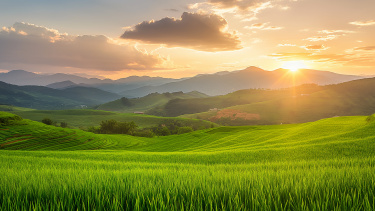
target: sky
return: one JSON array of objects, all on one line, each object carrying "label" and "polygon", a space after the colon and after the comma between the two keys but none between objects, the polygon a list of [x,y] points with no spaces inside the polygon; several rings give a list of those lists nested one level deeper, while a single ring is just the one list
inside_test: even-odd
[{"label": "sky", "polygon": [[271,71],[280,68],[296,67],[330,71],[344,74],[365,75],[375,75],[375,0],[190,0],[68,0],[64,1],[46,0],[0,0],[0,72],[18,69],[39,73],[63,73],[116,79],[134,75],[158,76],[176,78],[189,77],[199,74],[207,74],[222,71],[240,70],[250,66],[255,66]]}]

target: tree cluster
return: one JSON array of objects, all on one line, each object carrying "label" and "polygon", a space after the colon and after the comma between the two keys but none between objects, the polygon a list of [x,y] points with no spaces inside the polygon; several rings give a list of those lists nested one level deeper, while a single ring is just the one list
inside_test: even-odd
[{"label": "tree cluster", "polygon": [[89,127],[87,131],[100,134],[125,134],[135,136],[145,137],[164,136],[187,133],[200,129],[206,129],[204,128],[200,128],[186,125],[181,122],[174,120],[167,120],[155,127],[139,129],[137,125],[133,121],[129,122],[121,122],[114,120],[106,120],[101,122],[100,126],[96,127]]},{"label": "tree cluster", "polygon": [[88,130],[88,131],[101,134],[124,134],[133,135],[133,134],[138,126],[132,121],[130,122],[121,122],[111,119],[113,120],[105,120],[101,122],[99,127],[90,127]]},{"label": "tree cluster", "polygon": [[58,123],[57,122],[52,120],[53,119],[48,118],[44,118],[43,120],[42,118],[42,123],[46,124],[47,125],[52,125],[58,127],[58,126],[63,127],[61,128],[66,128],[68,127],[68,123],[64,122],[60,122],[60,125],[58,125]]}]

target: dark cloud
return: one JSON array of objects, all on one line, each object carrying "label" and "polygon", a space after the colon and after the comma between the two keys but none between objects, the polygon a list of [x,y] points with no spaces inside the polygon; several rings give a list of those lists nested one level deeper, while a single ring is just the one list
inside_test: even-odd
[{"label": "dark cloud", "polygon": [[176,9],[170,8],[172,9],[166,9],[166,11],[176,12],[180,12],[178,11],[180,10]]},{"label": "dark cloud", "polygon": [[184,47],[204,51],[214,52],[215,51],[223,51],[236,50],[241,48],[239,38],[234,34],[225,31],[228,22],[222,17],[214,14],[205,14],[184,12],[181,17],[181,19],[176,19],[167,17],[157,21],[153,21],[143,22],[137,25],[131,30],[126,31],[120,38],[138,40],[146,43],[157,44],[164,44],[170,47]]},{"label": "dark cloud", "polygon": [[101,70],[108,71],[116,71],[130,69],[136,70],[151,69],[155,68],[164,61],[158,56],[146,54],[138,51],[135,47],[128,45],[122,45],[116,44],[110,39],[104,36],[94,36],[90,35],[78,36],[72,36],[65,34],[61,34],[57,31],[43,27],[25,23],[16,23],[11,27],[4,27],[0,32],[0,63],[27,64],[39,64],[66,67],[70,67]]}]

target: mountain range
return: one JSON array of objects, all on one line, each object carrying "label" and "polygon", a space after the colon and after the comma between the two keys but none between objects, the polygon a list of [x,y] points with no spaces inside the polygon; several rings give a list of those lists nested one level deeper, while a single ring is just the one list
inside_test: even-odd
[{"label": "mountain range", "polygon": [[277,89],[312,83],[320,85],[324,85],[340,83],[363,78],[362,76],[349,75],[345,75],[326,71],[322,71],[305,69],[294,72],[284,69],[279,69],[272,71],[268,71],[255,67],[250,67],[243,70],[228,72],[221,72],[214,74],[199,75],[191,78],[175,82],[172,82],[157,86],[147,86],[122,92],[119,93],[124,96],[143,96],[153,92],[157,92],[161,93],[168,92],[175,92],[180,91],[185,92],[198,91],[213,96],[227,94],[238,90],[259,88],[268,89]]},{"label": "mountain range", "polygon": [[61,90],[55,89],[50,88],[42,86],[21,86],[13,85],[2,82],[0,82],[0,104],[5,104],[29,108],[40,109],[61,109],[78,108],[97,105],[120,98],[120,96],[116,94],[101,90],[96,88],[86,87],[73,87]]},{"label": "mountain range", "polygon": [[102,90],[111,92],[116,93],[145,86],[155,86],[171,82],[179,81],[180,79],[164,78],[160,77],[138,76],[132,76],[125,78],[121,78],[117,80],[106,79],[92,78],[87,78],[75,75],[59,73],[50,75],[44,74],[38,74],[22,70],[13,70],[6,73],[0,73],[0,81],[11,84],[16,85],[22,86],[27,85],[46,86],[52,88],[60,89],[69,88],[75,86],[90,87],[102,89]]},{"label": "mountain range", "polygon": [[129,113],[137,111],[140,112],[144,112],[150,109],[156,108],[164,105],[173,99],[196,99],[208,97],[208,95],[195,91],[187,93],[179,92],[168,93],[170,92],[159,94],[161,93],[152,93],[140,98],[135,98],[129,99],[124,97],[120,99],[103,104],[96,108],[99,110],[114,111],[118,112]]},{"label": "mountain range", "polygon": [[146,96],[151,93],[182,92],[186,93],[188,92],[197,91],[211,96],[227,94],[238,90],[259,88],[264,89],[276,89],[314,83],[320,85],[335,84],[358,79],[365,78],[362,76],[340,74],[327,71],[323,71],[304,69],[294,72],[284,69],[277,69],[273,71],[267,71],[253,66],[242,70],[234,71],[225,71],[212,74],[202,74],[189,78],[173,79],[169,78],[142,76],[132,76],[116,80],[92,78],[86,78],[74,75],[64,74],[42,75],[20,70],[14,70],[7,73],[0,73],[0,81],[16,85],[34,85],[45,86],[56,89],[63,89],[75,87],[88,87],[97,88],[109,92],[115,93],[128,98],[134,98]]}]

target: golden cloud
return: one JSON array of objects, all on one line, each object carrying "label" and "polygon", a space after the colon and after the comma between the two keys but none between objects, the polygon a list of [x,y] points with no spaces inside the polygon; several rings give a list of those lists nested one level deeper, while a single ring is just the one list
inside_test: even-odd
[{"label": "golden cloud", "polygon": [[157,21],[145,21],[136,25],[133,29],[125,31],[121,38],[126,39],[137,40],[144,43],[155,44],[163,44],[169,47],[183,47],[203,51],[213,52],[220,51],[228,51],[241,49],[239,37],[234,34],[226,31],[228,25],[226,20],[221,16],[214,14],[192,13],[184,12],[180,19],[171,18],[167,17]]}]

